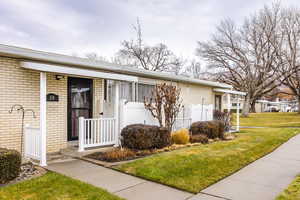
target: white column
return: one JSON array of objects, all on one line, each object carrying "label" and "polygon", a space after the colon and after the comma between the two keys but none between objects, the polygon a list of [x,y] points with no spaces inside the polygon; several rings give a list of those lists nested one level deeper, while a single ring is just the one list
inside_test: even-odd
[{"label": "white column", "polygon": [[120,102],[119,91],[119,83],[120,85],[119,81],[116,81],[115,90],[114,110],[115,126],[115,146],[119,146],[119,135],[120,131],[119,120],[120,122],[119,113],[119,109],[120,105],[119,107]]},{"label": "white column", "polygon": [[84,132],[85,128],[84,127],[84,117],[79,117],[79,145],[78,152],[83,152],[84,150],[84,140],[85,136]]},{"label": "white column", "polygon": [[240,110],[239,99],[239,95],[237,98],[237,114],[236,112],[237,118],[236,131],[239,131],[240,129]]},{"label": "white column", "polygon": [[47,141],[46,120],[46,108],[47,110],[46,103],[46,96],[47,80],[46,73],[44,72],[40,72],[40,124],[41,144],[41,152],[40,165],[43,166],[47,166],[47,160],[46,156],[47,150],[47,144],[46,139]]},{"label": "white column", "polygon": [[227,111],[228,115],[230,118],[229,119],[229,123],[228,121],[229,125],[229,130],[228,130],[230,133],[231,129],[231,119],[230,121],[231,115],[231,94],[229,93],[227,93]]},{"label": "white column", "polygon": [[229,93],[227,93],[227,110],[229,114],[231,110],[231,94]]}]

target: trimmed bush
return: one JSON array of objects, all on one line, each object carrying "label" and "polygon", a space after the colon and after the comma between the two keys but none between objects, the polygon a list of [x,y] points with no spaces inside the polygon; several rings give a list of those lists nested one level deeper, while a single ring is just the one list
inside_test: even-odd
[{"label": "trimmed bush", "polygon": [[140,124],[132,124],[134,125],[129,125],[122,129],[121,136],[121,140],[122,146],[132,149],[142,150],[147,149],[162,148],[167,146],[170,145],[171,138],[170,133],[166,128],[155,126]]},{"label": "trimmed bush", "polygon": [[199,135],[192,135],[190,138],[190,142],[193,143],[199,143],[206,144],[210,141],[209,140],[207,136],[202,134],[197,134]]},{"label": "trimmed bush", "polygon": [[214,120],[222,121],[224,125],[225,130],[228,131],[230,130],[231,126],[231,113],[226,112],[222,112],[218,110],[214,110],[213,115]]},{"label": "trimmed bush", "polygon": [[11,180],[12,180],[18,176],[20,172],[21,162],[21,154],[18,152],[14,150],[10,150],[2,148],[0,148],[0,184],[3,184],[8,182]]},{"label": "trimmed bush", "polygon": [[224,139],[225,127],[224,123],[221,121],[215,120],[213,121],[205,121],[195,122],[191,125],[190,129],[190,133],[193,135],[197,135],[201,134],[206,135],[209,139],[213,139],[217,138]]},{"label": "trimmed bush", "polygon": [[185,144],[189,143],[190,138],[188,129],[183,128],[179,130],[172,133],[171,135],[171,139],[173,143],[178,144]]}]

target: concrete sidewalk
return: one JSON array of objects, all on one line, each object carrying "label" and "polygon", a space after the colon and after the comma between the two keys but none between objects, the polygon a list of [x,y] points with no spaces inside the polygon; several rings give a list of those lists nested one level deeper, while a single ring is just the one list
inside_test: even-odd
[{"label": "concrete sidewalk", "polygon": [[300,135],[297,135],[268,155],[256,161],[242,169],[236,173],[205,189],[190,199],[191,200],[218,200],[222,199],[243,200],[272,200],[287,187],[300,172]]},{"label": "concrete sidewalk", "polygon": [[161,184],[156,183],[122,173],[80,160],[73,160],[65,162],[50,164],[47,168],[51,170],[105,189],[110,192],[128,200],[152,200],[156,199],[169,200],[219,200],[223,199],[238,200],[272,200],[292,182],[296,175],[300,174],[300,135],[297,135],[281,146],[273,152],[247,166],[236,173],[205,189],[196,195],[169,187]]},{"label": "concrete sidewalk", "polygon": [[167,186],[155,183],[142,179],[121,173],[114,170],[105,168],[94,164],[79,160],[74,159],[70,161],[50,164],[47,168],[48,169],[82,181],[104,189],[116,195],[124,198],[128,200],[153,200],[157,199],[168,200],[184,200],[188,199],[193,196],[193,194],[186,192],[181,191]]}]

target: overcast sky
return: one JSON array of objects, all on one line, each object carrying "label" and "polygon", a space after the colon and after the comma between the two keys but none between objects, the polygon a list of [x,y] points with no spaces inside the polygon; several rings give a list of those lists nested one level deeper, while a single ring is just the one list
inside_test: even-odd
[{"label": "overcast sky", "polygon": [[[143,0],[66,0],[1,0],[0,5],[0,43],[66,54],[77,53],[79,56],[89,52],[95,52],[100,55],[110,57],[120,48],[120,42],[125,39],[130,39],[135,36],[132,27],[138,16],[141,21],[144,39],[149,44],[164,43],[179,56],[190,58],[194,55],[197,41],[207,40],[217,24],[224,18],[231,18],[237,22],[241,22],[244,17],[263,7],[264,4],[271,4],[274,0],[252,0],[248,1],[242,0]],[[282,4],[289,5],[299,5],[299,0],[282,0]]]}]

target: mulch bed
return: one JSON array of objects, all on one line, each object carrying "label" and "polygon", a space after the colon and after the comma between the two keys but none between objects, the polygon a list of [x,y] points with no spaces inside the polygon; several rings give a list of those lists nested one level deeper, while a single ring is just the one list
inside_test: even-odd
[{"label": "mulch bed", "polygon": [[[123,149],[126,151],[130,151],[134,153],[129,155],[131,156],[122,156],[115,159],[107,156],[106,154],[113,151],[119,151],[120,153],[121,149],[120,148],[116,148],[107,152],[96,152],[85,156],[80,159],[86,160],[93,163],[108,167],[120,164],[125,162],[129,162],[138,159],[148,156],[153,155],[158,153],[167,152],[175,150],[193,146],[198,146],[203,144],[201,143],[189,143],[184,145],[174,144],[169,146],[161,149],[140,150],[135,150]],[[229,134],[223,141],[227,140],[231,140],[235,138],[236,136],[232,134]],[[209,143],[215,142],[220,140],[218,139],[213,140],[209,139]]]},{"label": "mulch bed", "polygon": [[5,184],[0,184],[0,187],[2,187],[13,184],[21,182],[27,180],[37,177],[38,177],[46,173],[46,170],[40,167],[35,165],[30,162],[29,162],[21,165],[21,170],[19,176],[13,180]]},{"label": "mulch bed", "polygon": [[[180,145],[174,144],[170,146],[160,149],[140,150],[130,150],[132,151],[136,154],[132,156],[128,156],[117,159],[107,159],[107,157],[105,155],[106,152],[96,152],[85,156],[85,158],[89,159],[89,161],[91,161],[90,159],[100,161],[102,162],[98,162],[98,164],[102,164],[104,165],[111,166],[122,163],[122,162],[131,161],[145,157],[156,154],[164,152],[167,152],[183,148],[188,147],[202,145],[201,143],[188,143],[190,144]],[[120,147],[113,150],[117,150],[121,151]]]}]

